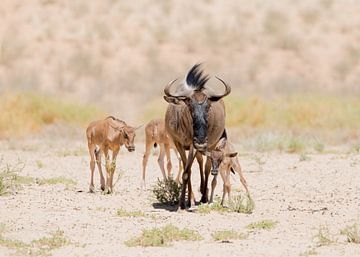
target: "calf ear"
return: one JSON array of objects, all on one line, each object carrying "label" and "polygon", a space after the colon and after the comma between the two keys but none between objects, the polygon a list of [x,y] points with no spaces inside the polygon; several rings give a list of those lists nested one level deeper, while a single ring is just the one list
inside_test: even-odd
[{"label": "calf ear", "polygon": [[236,152],[232,153],[228,153],[227,152],[226,157],[234,158],[233,157],[237,156],[238,153]]},{"label": "calf ear", "polygon": [[216,149],[221,150],[224,148],[225,148],[227,140],[225,139],[227,138],[221,138],[216,147]]}]

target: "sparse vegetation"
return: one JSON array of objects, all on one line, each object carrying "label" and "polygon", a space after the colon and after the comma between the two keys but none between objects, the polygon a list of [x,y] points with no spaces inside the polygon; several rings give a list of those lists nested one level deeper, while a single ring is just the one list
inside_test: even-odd
[{"label": "sparse vegetation", "polygon": [[13,192],[17,184],[18,185],[22,178],[18,176],[18,173],[22,171],[25,165],[24,163],[19,160],[16,164],[12,165],[7,163],[3,165],[3,158],[1,158],[0,161],[0,196],[6,194]]},{"label": "sparse vegetation", "polygon": [[155,228],[148,230],[143,230],[142,234],[129,240],[124,242],[128,247],[133,247],[140,246],[144,247],[155,246],[169,246],[172,242],[177,241],[198,241],[203,239],[201,235],[197,231],[191,230],[185,228],[181,229],[173,225],[167,225],[161,228]]},{"label": "sparse vegetation", "polygon": [[235,195],[237,196],[232,197],[232,200],[229,207],[231,211],[240,213],[251,214],[255,208],[255,204],[252,198],[249,196]]},{"label": "sparse vegetation", "polygon": [[44,163],[40,160],[36,160],[36,164],[39,169],[42,169],[44,167]]},{"label": "sparse vegetation", "polygon": [[38,182],[39,185],[49,185],[62,184],[68,186],[72,186],[78,184],[73,179],[65,178],[67,177],[59,176],[61,177],[56,177],[44,179],[39,179]]},{"label": "sparse vegetation", "polygon": [[319,254],[317,253],[315,248],[312,248],[308,250],[301,253],[300,252],[300,256],[311,256]]},{"label": "sparse vegetation", "polygon": [[360,244],[360,231],[357,224],[356,223],[350,226],[345,227],[347,228],[342,229],[340,233],[343,235],[345,235],[347,238],[347,242],[352,243]]},{"label": "sparse vegetation", "polygon": [[316,142],[314,146],[314,149],[319,153],[323,153],[325,148],[325,145],[321,142]]},{"label": "sparse vegetation", "polygon": [[247,236],[246,234],[232,230],[218,230],[220,231],[216,231],[213,233],[212,234],[213,239],[217,241],[221,241],[236,240],[241,240],[246,238]]},{"label": "sparse vegetation", "polygon": [[333,236],[331,235],[329,230],[327,226],[321,225],[318,232],[314,237],[315,242],[316,241],[317,246],[324,246],[329,245],[335,242],[335,240]]},{"label": "sparse vegetation", "polygon": [[100,115],[100,112],[93,107],[89,106],[72,103],[66,103],[53,97],[31,93],[5,93],[0,95],[0,107],[2,111],[0,115],[0,136],[13,136],[35,131],[39,130],[45,125],[54,123],[58,121],[62,121],[73,124],[85,124],[95,117]]},{"label": "sparse vegetation", "polygon": [[164,181],[159,179],[158,180],[152,191],[155,197],[159,203],[173,205],[177,204],[179,201],[179,199],[181,187],[174,179],[170,177],[170,178]]},{"label": "sparse vegetation", "polygon": [[253,230],[260,229],[269,230],[275,228],[276,224],[278,223],[277,221],[269,220],[262,220],[262,221],[251,223],[247,226],[248,229]]},{"label": "sparse vegetation", "polygon": [[309,155],[308,156],[306,152],[301,152],[299,155],[299,161],[309,161],[311,159]]},{"label": "sparse vegetation", "polygon": [[117,216],[122,217],[144,217],[145,215],[145,213],[141,211],[137,210],[138,211],[127,211],[121,208],[117,210]]},{"label": "sparse vegetation", "polygon": [[34,240],[29,243],[24,242],[19,240],[9,239],[3,236],[4,229],[4,225],[0,233],[0,246],[1,246],[15,250],[19,254],[23,255],[36,256],[48,256],[53,250],[58,249],[71,243],[69,239],[65,236],[63,231],[59,229],[47,237],[43,237],[39,239]]},{"label": "sparse vegetation", "polygon": [[218,198],[216,198],[214,202],[210,204],[202,204],[198,206],[197,211],[198,213],[203,214],[208,214],[212,212],[212,211],[220,213],[229,212],[229,210],[228,208],[224,208],[220,203],[220,199]]}]

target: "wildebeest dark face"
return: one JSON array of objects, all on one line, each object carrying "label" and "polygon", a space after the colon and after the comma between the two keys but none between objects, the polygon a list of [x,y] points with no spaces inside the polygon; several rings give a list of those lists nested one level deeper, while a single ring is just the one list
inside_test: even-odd
[{"label": "wildebeest dark face", "polygon": [[208,127],[208,113],[211,103],[205,94],[198,92],[194,92],[196,93],[185,102],[189,109],[192,117],[193,124],[193,144],[196,149],[200,151],[205,151],[207,147],[207,143],[208,139],[207,135]]}]

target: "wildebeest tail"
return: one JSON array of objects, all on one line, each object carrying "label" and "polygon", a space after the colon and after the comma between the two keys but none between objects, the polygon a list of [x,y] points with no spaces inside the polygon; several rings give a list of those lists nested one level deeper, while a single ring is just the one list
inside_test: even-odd
[{"label": "wildebeest tail", "polygon": [[155,149],[157,147],[157,143],[155,142],[153,146],[154,146]]}]

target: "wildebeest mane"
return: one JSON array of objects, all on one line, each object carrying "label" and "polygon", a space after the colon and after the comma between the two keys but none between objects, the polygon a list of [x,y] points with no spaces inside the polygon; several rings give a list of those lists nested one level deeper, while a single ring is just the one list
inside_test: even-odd
[{"label": "wildebeest mane", "polygon": [[201,69],[201,64],[197,64],[193,66],[188,73],[186,79],[186,83],[189,87],[194,89],[195,90],[202,90],[207,81],[211,78],[210,77],[209,75],[204,75],[202,70]]}]

